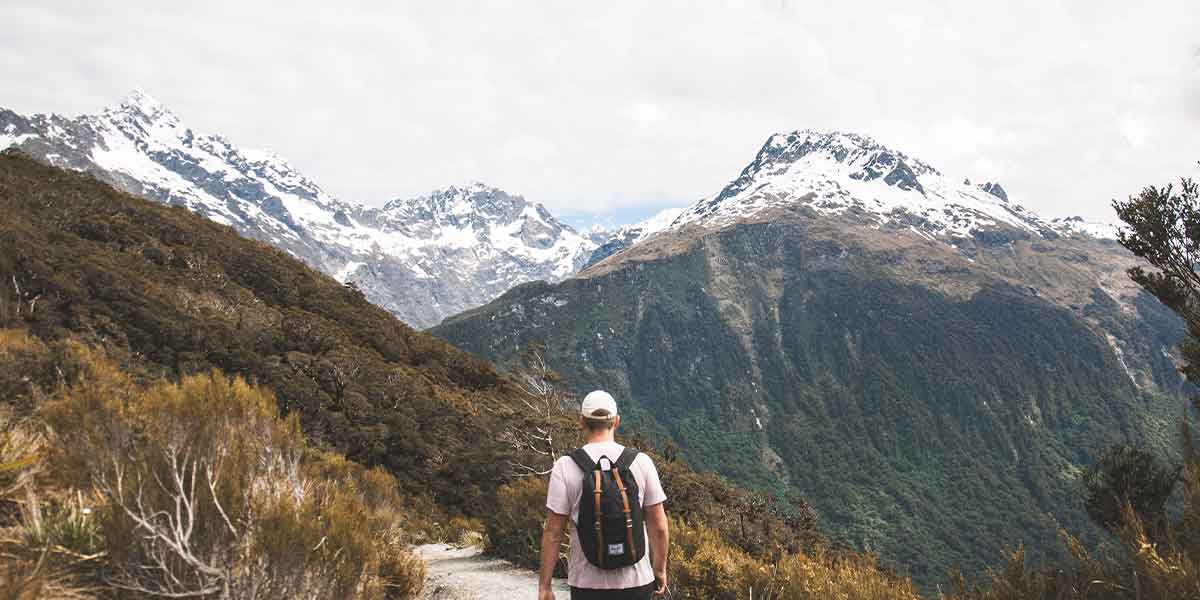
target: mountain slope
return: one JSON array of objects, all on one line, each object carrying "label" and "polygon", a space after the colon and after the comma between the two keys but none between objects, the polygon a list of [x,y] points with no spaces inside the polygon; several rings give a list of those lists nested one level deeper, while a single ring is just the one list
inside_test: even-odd
[{"label": "mountain slope", "polygon": [[[0,158],[0,316],[0,422],[11,408],[27,414],[63,385],[76,382],[85,372],[70,355],[97,353],[136,383],[155,384],[217,369],[269,388],[284,414],[298,419],[309,444],[320,449],[337,449],[359,464],[386,467],[399,481],[413,531],[435,534],[481,525],[451,518],[473,516],[487,528],[491,550],[523,564],[536,562],[546,483],[517,466],[546,467],[580,440],[577,422],[557,390],[545,397],[521,385],[529,382],[519,365],[512,377],[426,333],[415,331],[363,297],[360,292],[310,268],[284,252],[178,207],[169,207],[118,191],[86,174],[52,168],[10,149]],[[794,496],[788,505],[758,499],[669,455],[656,457],[674,516],[706,525],[711,539],[759,559],[799,550],[819,540],[808,505]],[[654,452],[635,430],[623,427],[621,441]],[[756,508],[735,521],[726,518],[738,505]],[[554,444],[529,447],[529,440],[551,439]]]},{"label": "mountain slope", "polygon": [[[50,114],[26,117],[0,108],[0,150],[11,145],[54,166],[86,171],[126,191],[187,208],[217,222],[233,226],[243,235],[271,243],[326,273],[357,284],[372,300],[418,328],[433,325],[446,316],[482,304],[517,284],[532,280],[560,280],[579,269],[595,249],[596,243],[559,222],[542,207],[481,184],[453,187],[418,198],[394,201],[377,210],[339,201],[274,153],[241,149],[221,136],[200,134],[187,127],[176,115],[143,92],[135,91],[117,106],[72,119]],[[453,276],[433,277],[443,271]]]},{"label": "mountain slope", "polygon": [[486,306],[450,319],[432,331],[467,350],[500,360],[531,341],[546,344],[548,360],[581,390],[602,386],[631,399],[630,421],[680,443],[689,459],[750,485],[801,492],[817,506],[835,534],[904,565],[924,584],[934,583],[956,563],[978,572],[1005,547],[1025,541],[1039,555],[1057,552],[1056,528],[1093,532],[1078,500],[1075,476],[1104,445],[1127,438],[1166,448],[1183,385],[1171,354],[1183,331],[1178,320],[1128,281],[1123,271],[1136,261],[1113,241],[1078,232],[1079,224],[1043,220],[1008,201],[998,187],[953,183],[931,167],[859,136],[798,132],[772,137],[752,164],[718,196],[694,204],[662,232],[611,256],[559,285],[523,285]]},{"label": "mountain slope", "polygon": [[[150,380],[218,369],[271,388],[285,413],[298,415],[306,435],[316,445],[336,449],[359,463],[384,466],[397,475],[409,497],[434,499],[448,512],[479,513],[501,474],[494,458],[505,450],[492,434],[495,424],[478,410],[480,404],[519,402],[519,391],[491,366],[411,329],[352,289],[308,268],[285,253],[178,207],[165,207],[119,192],[87,175],[44,166],[11,150],[0,156],[0,260],[0,327],[21,327],[44,340],[70,339],[101,348],[135,378]],[[467,464],[443,460],[447,456],[461,457]]]}]

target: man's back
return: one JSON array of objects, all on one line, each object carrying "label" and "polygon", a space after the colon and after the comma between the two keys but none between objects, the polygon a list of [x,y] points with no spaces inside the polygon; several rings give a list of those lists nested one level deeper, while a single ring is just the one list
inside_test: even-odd
[{"label": "man's back", "polygon": [[[615,432],[621,422],[614,397],[604,391],[595,391],[584,397],[580,409],[580,426],[588,443],[583,448],[590,461],[581,456],[560,458],[553,467],[548,488],[546,505],[549,511],[541,540],[538,600],[553,600],[552,580],[564,531],[569,529],[571,544],[568,566],[568,578],[572,600],[649,600],[652,595],[666,593],[668,579],[667,558],[669,547],[669,527],[663,504],[666,499],[656,468],[648,456],[639,453],[631,462],[628,456],[622,461],[623,446],[615,442]],[[606,566],[604,551],[628,558],[625,564],[639,556],[641,539],[647,542],[650,550],[634,565],[604,570],[588,562],[578,532],[581,498],[584,487],[584,469],[610,469],[619,462],[619,471],[612,474],[592,472],[594,492],[596,544],[599,564]],[[602,504],[617,502],[611,495],[605,500],[604,482],[610,482],[620,490],[628,544],[603,539]],[[621,476],[628,469],[637,485],[641,514],[630,510],[635,501],[626,496]],[[643,535],[637,537],[636,522],[644,517]]]},{"label": "man's back", "polygon": [[[609,570],[601,569],[589,563],[582,551],[577,529],[584,473],[570,457],[562,457],[555,463],[551,476],[547,498],[547,508],[557,514],[568,515],[571,547],[568,563],[568,582],[571,587],[597,589],[621,589],[638,587],[654,583],[654,577],[649,554],[632,567]],[[638,502],[644,507],[660,504],[666,499],[656,468],[649,456],[639,453],[630,470],[638,484],[639,496]],[[585,444],[583,448],[592,460],[606,470],[622,453],[624,446],[612,441]],[[609,461],[600,462],[601,457],[607,457]]]}]

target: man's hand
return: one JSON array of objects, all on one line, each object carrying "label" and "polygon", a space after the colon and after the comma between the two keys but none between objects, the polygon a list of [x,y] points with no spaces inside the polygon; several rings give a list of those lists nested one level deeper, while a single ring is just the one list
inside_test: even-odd
[{"label": "man's hand", "polygon": [[655,596],[664,596],[667,594],[668,586],[668,577],[666,571],[660,573],[656,572],[655,574],[656,588],[653,594]]},{"label": "man's hand", "polygon": [[538,600],[556,600],[554,593],[551,587],[547,587],[539,586]]},{"label": "man's hand", "polygon": [[667,513],[659,503],[652,506],[646,506],[646,529],[650,539],[650,568],[654,569],[654,581],[659,584],[655,587],[654,595],[659,596],[667,594],[667,548],[671,548],[671,535],[667,531]]},{"label": "man's hand", "polygon": [[647,507],[644,512],[649,538],[651,563],[657,585],[654,595],[661,596],[667,594],[668,576],[667,557],[669,546],[669,530],[668,521],[662,503]]}]

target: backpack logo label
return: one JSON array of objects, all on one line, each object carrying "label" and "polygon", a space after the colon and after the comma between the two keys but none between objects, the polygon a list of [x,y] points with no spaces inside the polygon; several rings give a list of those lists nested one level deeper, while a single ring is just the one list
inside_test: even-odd
[{"label": "backpack logo label", "polygon": [[622,542],[617,544],[608,544],[607,546],[608,554],[616,556],[617,555],[623,555],[625,546]]}]

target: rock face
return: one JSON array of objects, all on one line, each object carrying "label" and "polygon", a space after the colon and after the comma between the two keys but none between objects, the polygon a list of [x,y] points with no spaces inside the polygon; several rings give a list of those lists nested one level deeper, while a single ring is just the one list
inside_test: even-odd
[{"label": "rock face", "polygon": [[605,387],[617,395],[631,425],[679,444],[690,461],[749,485],[803,494],[817,505],[832,533],[896,562],[925,584],[936,583],[955,563],[976,571],[1021,541],[1038,554],[1057,553],[1056,528],[1095,534],[1081,508],[1076,476],[1105,445],[1125,440],[1166,448],[1184,389],[1172,355],[1184,332],[1178,319],[1130,282],[1124,272],[1136,259],[1109,238],[1112,228],[1040,219],[991,189],[951,181],[930,166],[864,137],[838,133],[795,132],[773,136],[749,167],[716,197],[697,202],[657,234],[614,254],[560,284],[526,284],[484,307],[450,319],[432,331],[465,349],[503,361],[530,343],[545,343],[547,359],[581,391]]},{"label": "rock face", "polygon": [[0,108],[0,149],[12,146],[51,165],[85,171],[122,189],[166,203],[186,207],[213,220],[234,227],[243,235],[269,242],[343,282],[356,284],[372,300],[416,327],[429,327],[447,316],[487,302],[514,285],[537,279],[556,281],[572,274],[585,263],[598,244],[559,222],[541,206],[482,184],[453,187],[419,198],[392,201],[380,210],[339,201],[274,153],[239,148],[221,136],[200,134],[187,127],[176,115],[143,92],[137,90],[118,105],[96,114],[70,118],[53,115],[24,116]]},{"label": "rock face", "polygon": [[559,281],[577,272],[597,245],[556,219],[543,207],[478,183],[463,187],[454,187],[417,198],[391,201],[380,210],[362,211],[355,215],[359,225],[373,232],[371,243],[358,256],[377,260],[353,259],[353,268],[344,277],[358,285],[371,300],[423,328],[437,323],[448,316],[482,304],[519,284],[536,280]]}]

